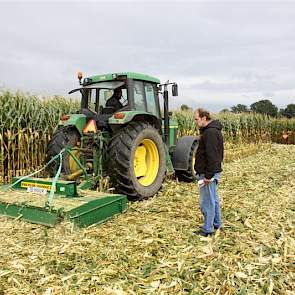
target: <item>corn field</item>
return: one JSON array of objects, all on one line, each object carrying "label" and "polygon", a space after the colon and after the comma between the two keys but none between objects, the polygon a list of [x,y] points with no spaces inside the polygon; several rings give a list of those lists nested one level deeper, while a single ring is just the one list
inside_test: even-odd
[{"label": "corn field", "polygon": [[[0,104],[1,108],[0,115],[0,183],[9,182],[13,176],[25,175],[39,167],[43,164],[46,148],[55,127],[61,115],[76,112],[79,108],[79,102],[56,96],[49,98],[38,98],[32,95],[19,92],[14,92],[4,91],[0,93]],[[295,143],[295,119],[274,119],[266,116],[254,114],[241,114],[224,113],[214,116],[221,121],[224,127],[224,136],[227,143],[242,144],[248,143],[269,142],[287,143],[291,144]],[[195,126],[193,111],[175,111],[173,117],[178,121],[179,127],[179,136],[197,134],[198,131]],[[249,150],[256,150],[256,147],[251,146]]]},{"label": "corn field", "polygon": [[[250,143],[263,142],[272,142],[288,144],[295,144],[295,119],[278,118],[274,118],[264,115],[252,113],[244,113],[236,114],[229,112],[225,113],[214,114],[212,118],[220,120],[223,126],[223,132],[225,140],[233,143],[246,142]],[[175,111],[173,114],[174,118],[179,122],[179,136],[196,134],[198,131],[194,122],[194,115],[193,111]]]},{"label": "corn field", "polygon": [[14,176],[24,175],[42,164],[43,162],[47,144],[51,137],[53,131],[61,115],[70,112],[74,112],[79,108],[79,104],[75,101],[68,100],[61,97],[56,97],[40,99],[35,96],[30,95],[26,95],[20,92],[13,93],[6,91],[0,94],[0,183],[7,182]]}]

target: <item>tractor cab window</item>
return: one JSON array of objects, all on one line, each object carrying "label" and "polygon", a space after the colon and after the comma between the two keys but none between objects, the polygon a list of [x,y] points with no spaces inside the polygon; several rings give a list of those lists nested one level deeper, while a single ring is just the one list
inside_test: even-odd
[{"label": "tractor cab window", "polygon": [[[113,97],[115,89],[100,89],[99,92],[99,108],[105,108],[106,106],[107,101]],[[122,92],[121,98],[119,100],[123,107],[127,106],[128,102],[127,95],[127,89],[121,88]]]},{"label": "tractor cab window", "polygon": [[109,89],[100,89],[99,96],[99,106],[101,107],[105,107],[106,105],[107,100],[110,99],[113,94],[113,90]]},{"label": "tractor cab window", "polygon": [[158,109],[156,101],[156,97],[155,88],[152,84],[146,84],[145,82],[145,91],[147,107],[147,112],[151,113],[157,116],[157,117],[159,116],[158,111]]},{"label": "tractor cab window", "polygon": [[81,106],[82,109],[88,109],[94,112],[96,111],[96,103],[97,93],[96,89],[80,89],[81,95],[82,95]]},{"label": "tractor cab window", "polygon": [[127,89],[125,88],[120,88],[121,90],[121,92],[117,90],[115,89],[99,89],[99,107],[100,113],[104,111],[108,106],[108,105],[113,98],[114,97],[116,96],[116,91],[117,93],[119,92],[120,94],[120,98],[117,100],[119,101],[118,105],[122,106],[122,108],[128,105],[127,93]]},{"label": "tractor cab window", "polygon": [[[71,90],[69,94],[79,91],[82,95],[81,104],[81,109],[88,109],[91,111],[98,113],[113,113],[119,109],[128,106],[128,101],[126,85],[126,81],[115,80],[117,81],[104,81],[95,83],[78,88]],[[112,99],[111,103],[107,102]]]},{"label": "tractor cab window", "polygon": [[146,111],[144,99],[144,97],[143,82],[139,81],[135,81],[134,84],[134,101],[135,109],[139,111]]},{"label": "tractor cab window", "polygon": [[96,106],[97,102],[97,91],[98,93],[97,89],[89,89],[88,96],[89,94],[88,99],[88,109],[94,112],[98,111],[97,110]]}]

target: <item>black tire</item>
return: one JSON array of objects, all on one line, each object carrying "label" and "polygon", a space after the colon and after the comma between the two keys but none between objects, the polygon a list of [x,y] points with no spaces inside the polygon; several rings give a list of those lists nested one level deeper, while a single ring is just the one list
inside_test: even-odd
[{"label": "black tire", "polygon": [[[165,150],[162,138],[157,129],[152,126],[145,123],[137,122],[132,122],[117,132],[111,140],[109,145],[110,167],[110,175],[117,192],[127,195],[129,200],[139,200],[151,197],[159,191],[162,185],[165,176],[166,168]],[[136,176],[139,174],[137,169],[143,166],[136,165],[138,159],[137,156],[140,149],[145,150],[144,157],[141,156],[144,161],[145,170],[147,174],[143,176]],[[152,153],[150,149],[149,145],[153,147],[153,151],[158,155],[157,161],[151,162],[156,164],[149,165]],[[149,178],[149,182],[145,186],[144,182],[147,177],[149,169],[153,169],[153,177]]]},{"label": "black tire", "polygon": [[198,141],[194,141],[189,151],[189,158],[188,169],[186,170],[177,170],[176,169],[175,174],[179,181],[190,182],[192,182],[196,180],[197,179],[196,174],[194,167],[194,160],[196,156],[196,152],[198,147]]},{"label": "black tire", "polygon": [[[55,132],[51,141],[49,142],[46,154],[46,162],[48,162],[51,158],[60,153],[61,150],[66,147],[73,147],[77,146],[78,142],[80,142],[80,134],[76,129],[67,127],[62,127]],[[70,155],[66,152],[63,156],[62,167],[62,176],[64,179],[66,175],[69,175],[75,171],[71,171],[69,157],[70,159]],[[58,159],[49,165],[47,170],[51,177],[55,175],[59,166],[59,161]]]}]

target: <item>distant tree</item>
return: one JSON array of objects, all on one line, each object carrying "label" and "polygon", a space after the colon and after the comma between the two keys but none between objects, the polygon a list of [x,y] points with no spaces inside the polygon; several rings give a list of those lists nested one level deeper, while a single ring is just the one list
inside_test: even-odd
[{"label": "distant tree", "polygon": [[281,117],[279,118],[284,117],[284,113],[285,109],[280,108],[280,110],[278,112],[278,117]]},{"label": "distant tree", "polygon": [[258,113],[269,115],[274,117],[278,115],[278,108],[269,100],[260,100],[260,101],[253,103],[250,107],[251,111]]},{"label": "distant tree", "polygon": [[181,105],[181,110],[183,111],[187,111],[191,109],[188,105],[184,104]]},{"label": "distant tree", "polygon": [[281,115],[288,118],[294,118],[295,116],[295,104],[288,104],[286,108],[285,109],[281,109],[280,112]]},{"label": "distant tree", "polygon": [[240,113],[247,112],[249,111],[247,106],[242,104],[237,104],[236,106],[232,106],[231,108],[231,112],[236,113]]},{"label": "distant tree", "polygon": [[226,108],[224,109],[223,109],[219,112],[221,113],[225,113],[230,112],[230,110]]}]

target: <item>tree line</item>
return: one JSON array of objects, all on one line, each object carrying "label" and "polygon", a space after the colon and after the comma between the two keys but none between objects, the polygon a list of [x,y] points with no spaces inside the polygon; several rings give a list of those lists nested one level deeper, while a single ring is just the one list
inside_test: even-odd
[{"label": "tree line", "polygon": [[[243,113],[248,113],[250,112],[263,114],[268,115],[274,117],[278,117],[295,118],[295,104],[289,104],[283,109],[278,109],[278,107],[273,104],[270,100],[266,99],[265,100],[261,100],[253,103],[248,107],[247,105],[242,104],[238,104],[233,106],[229,109],[224,109],[220,111],[222,112]],[[182,103],[181,108],[182,111],[188,110],[192,109],[187,105]]]},{"label": "tree line", "polygon": [[247,105],[242,104],[238,104],[231,107],[230,110],[226,109],[222,110],[222,112],[229,111],[233,112],[234,113],[253,112],[268,115],[274,117],[281,117],[294,118],[295,116],[295,104],[289,104],[284,108],[278,109],[278,107],[273,104],[270,100],[266,99],[262,100],[252,103],[249,108]]}]

